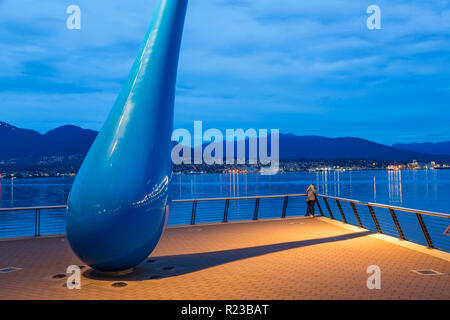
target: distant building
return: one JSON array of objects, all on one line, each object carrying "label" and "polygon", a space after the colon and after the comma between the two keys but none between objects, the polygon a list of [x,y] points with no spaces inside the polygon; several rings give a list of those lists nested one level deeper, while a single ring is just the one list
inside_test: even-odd
[{"label": "distant building", "polygon": [[418,160],[413,160],[412,163],[410,163],[407,165],[408,169],[412,170],[416,170],[421,169],[421,167],[417,161]]}]

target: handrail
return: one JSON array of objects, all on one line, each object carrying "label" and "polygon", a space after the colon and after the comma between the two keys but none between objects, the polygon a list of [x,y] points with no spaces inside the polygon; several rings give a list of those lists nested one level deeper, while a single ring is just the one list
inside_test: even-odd
[{"label": "handrail", "polygon": [[[366,202],[358,200],[351,199],[332,196],[320,194],[318,194],[319,197],[347,202],[357,204],[376,207],[384,208],[413,213],[417,213],[425,215],[435,216],[450,219],[450,214],[429,211],[396,206],[370,202]],[[305,197],[307,194],[282,194],[278,195],[258,196],[234,197],[206,198],[192,199],[180,199],[170,201],[173,203],[183,203],[196,201],[198,202],[215,201],[238,200],[265,199],[277,198],[294,197]],[[63,209],[67,208],[67,205],[56,205],[54,206],[46,206],[24,207],[0,208],[0,212],[19,211],[44,210],[59,209]]]},{"label": "handrail", "polygon": [[20,211],[42,210],[61,209],[66,209],[67,207],[67,205],[56,205],[54,206],[45,206],[27,207],[20,207],[4,208],[0,208],[0,212]]},{"label": "handrail", "polygon": [[[376,203],[337,197],[320,194],[317,194],[318,197],[336,200],[343,201],[351,203],[363,205],[383,208],[392,209],[400,211],[415,213],[426,215],[435,216],[445,218],[450,218],[450,214],[441,213],[423,210],[407,208],[403,207],[388,205]],[[258,196],[234,197],[209,198],[189,199],[184,199],[172,200],[172,203],[184,203],[198,201],[196,202],[215,201],[237,200],[264,199],[274,198],[297,197],[305,197],[307,194],[279,194],[281,195]]]},{"label": "handrail", "polygon": [[34,211],[34,237],[40,237],[41,235],[41,210],[49,210],[62,209],[66,209],[68,205],[56,205],[54,206],[44,206],[26,207],[4,208],[0,208],[0,212],[7,212],[28,211]]},{"label": "handrail", "polygon": [[430,211],[415,209],[408,208],[396,206],[382,204],[370,202],[366,202],[362,201],[343,198],[325,195],[319,194],[317,195],[321,197],[325,198],[342,201],[369,206],[384,208],[397,210],[406,212],[417,213],[425,215],[435,216],[445,218],[449,218],[450,220],[450,214],[440,213]]},{"label": "handrail", "polygon": [[176,203],[191,202],[196,201],[200,202],[209,201],[217,201],[234,200],[238,200],[259,199],[277,198],[292,197],[302,197],[307,195],[305,194],[287,194],[285,195],[279,195],[261,196],[257,196],[237,197],[232,197],[212,198],[191,199],[184,199],[172,200],[172,203]]},{"label": "handrail", "polygon": [[[405,240],[405,235],[396,213],[396,211],[415,213],[416,217],[429,248],[435,248],[434,243],[422,216],[424,215],[450,219],[450,214],[441,213],[423,210],[413,209],[396,206],[382,204],[371,202],[367,202],[325,195],[317,194],[317,199],[316,204],[322,216],[324,216],[319,200],[319,197],[323,199],[331,219],[335,219],[327,199],[331,200],[335,200],[341,216],[344,223],[349,223],[345,213],[340,202],[347,202],[351,204],[352,210],[359,227],[364,228],[363,224],[355,204],[360,205],[367,206],[374,224],[378,233],[382,234],[384,230],[373,207],[388,209],[400,239]],[[228,221],[229,202],[233,200],[247,200],[251,199],[256,200],[254,208],[253,220],[258,220],[258,215],[261,199],[280,198],[284,198],[283,209],[282,208],[281,218],[286,218],[286,212],[289,198],[300,197],[306,196],[306,194],[285,194],[281,195],[257,196],[235,197],[207,198],[199,199],[187,199],[173,200],[172,203],[187,203],[192,202],[191,225],[196,224],[196,220],[197,206],[198,202],[215,201],[225,201],[225,205],[223,219],[224,224]]]},{"label": "handrail", "polygon": [[[361,219],[355,204],[365,206],[369,209],[371,219],[372,219],[378,233],[383,233],[385,226],[381,224],[376,212],[373,207],[388,209],[400,239],[405,240],[405,236],[400,221],[397,217],[396,211],[414,213],[416,217],[421,230],[429,247],[434,248],[433,238],[437,235],[430,234],[427,226],[422,216],[424,215],[448,219],[450,219],[450,214],[401,207],[371,202],[367,202],[339,197],[317,194],[317,199],[316,204],[322,217],[324,214],[319,199],[322,198],[330,218],[335,220],[335,216],[333,213],[328,200],[334,200],[344,223],[349,223],[348,216],[342,207],[341,202],[345,202],[350,203],[352,211],[360,228],[364,228],[363,221],[365,225],[367,223]],[[305,197],[307,194],[282,194],[278,195],[251,196],[235,197],[204,198],[196,199],[184,199],[172,200],[172,203],[192,203],[192,208],[190,224],[196,224],[197,207],[199,202],[204,202],[223,201],[225,203],[222,222],[226,223],[230,220],[229,213],[230,201],[245,200],[255,200],[253,215],[253,220],[259,220],[259,215],[260,201],[263,199],[280,199],[284,198],[282,210],[280,213],[280,218],[286,218],[286,214],[289,201],[289,198],[301,197]],[[14,208],[0,208],[0,212],[19,211],[35,211],[34,230],[34,237],[40,237],[41,231],[41,210],[67,209],[67,205],[56,205],[54,206],[18,207]]]}]

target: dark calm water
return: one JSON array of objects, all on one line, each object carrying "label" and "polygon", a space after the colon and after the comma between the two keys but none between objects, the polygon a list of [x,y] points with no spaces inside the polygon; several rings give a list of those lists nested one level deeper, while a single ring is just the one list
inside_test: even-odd
[{"label": "dark calm water", "polygon": [[[182,199],[287,194],[304,193],[309,184],[314,183],[318,188],[319,193],[341,197],[405,207],[445,213],[450,213],[450,170],[420,170],[416,171],[367,171],[283,173],[271,176],[265,176],[257,174],[208,174],[190,175],[180,174],[172,176],[172,199]],[[21,207],[65,204],[74,178],[65,177],[61,178],[18,179],[0,179],[0,207]],[[0,213],[0,237],[30,233],[34,232],[34,213],[25,214],[15,213]],[[224,210],[224,202],[215,203],[199,203],[197,210],[197,222],[221,221]],[[60,210],[52,213],[42,213],[42,234],[52,233],[56,230],[64,231],[64,211]],[[251,219],[254,212],[254,199],[230,203],[229,215],[231,220]],[[441,248],[450,248],[450,237],[441,235],[449,221],[444,219],[430,220],[426,216],[426,222]],[[407,237],[423,244],[424,240],[414,214],[403,215],[399,214],[399,221],[405,225]],[[190,223],[191,203],[172,205],[169,225]],[[262,200],[259,214],[261,218],[279,217],[282,209],[282,199]],[[304,198],[289,200],[287,216],[304,214],[305,206]],[[390,220],[390,213],[377,208],[382,226],[388,234],[396,235],[395,227]],[[366,208],[360,207],[363,223],[369,227],[375,228]],[[347,219],[354,223],[351,208],[343,204]],[[335,217],[340,218],[340,214],[333,200],[330,204]],[[20,223],[28,227],[11,228],[10,225]],[[322,202],[322,209],[327,213]]]},{"label": "dark calm water", "polygon": [[[304,193],[309,184],[314,183],[318,188],[319,193],[335,196],[407,207],[445,213],[450,212],[450,170],[418,170],[414,171],[357,171],[335,172],[314,172],[284,173],[271,176],[265,176],[257,174],[198,174],[192,175],[178,174],[173,176],[172,183],[172,199],[182,199],[239,196],[266,195]],[[11,179],[0,179],[0,207],[20,207],[65,204],[73,181],[71,177],[56,178]]]},{"label": "dark calm water", "polygon": [[346,198],[389,204],[445,213],[450,212],[450,170],[417,170],[415,171],[357,171],[335,172],[310,172],[286,173],[269,176],[264,176],[257,174],[228,174],[206,175],[174,175],[172,193],[174,199],[204,198],[222,196],[242,196],[303,193],[309,184],[314,183],[318,188],[319,193]]}]

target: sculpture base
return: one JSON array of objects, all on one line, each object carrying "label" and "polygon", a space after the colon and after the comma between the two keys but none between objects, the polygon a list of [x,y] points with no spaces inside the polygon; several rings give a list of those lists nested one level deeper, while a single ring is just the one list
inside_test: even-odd
[{"label": "sculpture base", "polygon": [[128,269],[120,271],[103,271],[93,270],[93,272],[96,276],[107,277],[118,277],[127,275],[131,274],[134,270],[135,269],[131,268],[129,269]]}]

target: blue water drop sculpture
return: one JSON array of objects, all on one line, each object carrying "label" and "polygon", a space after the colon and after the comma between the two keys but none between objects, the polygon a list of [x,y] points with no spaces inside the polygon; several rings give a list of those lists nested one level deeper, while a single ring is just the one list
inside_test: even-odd
[{"label": "blue water drop sculpture", "polygon": [[119,271],[131,268],[142,262],[155,248],[167,223],[170,200],[168,190],[171,177],[172,165],[170,157],[171,147],[171,135],[173,128],[174,96],[178,59],[187,3],[187,0],[160,0],[157,5],[148,32],[127,80],[105,123],[87,155],[76,177],[69,197],[66,224],[67,237],[74,252],[84,262],[95,269],[102,271]]}]

